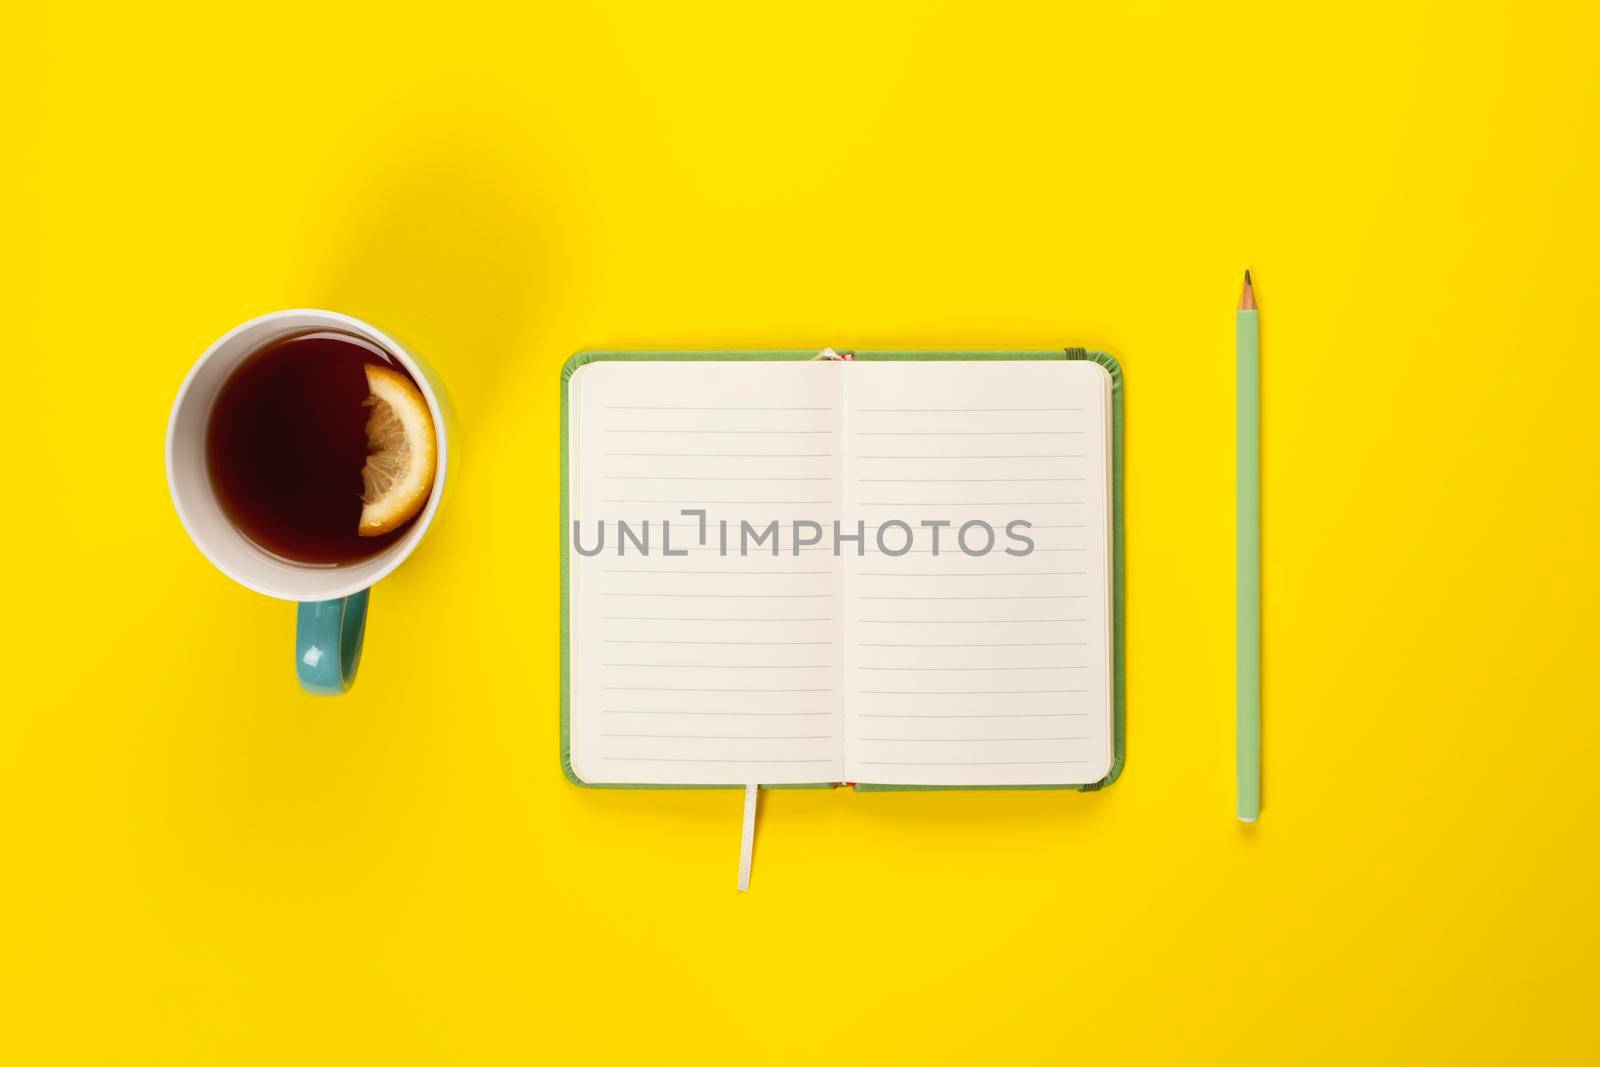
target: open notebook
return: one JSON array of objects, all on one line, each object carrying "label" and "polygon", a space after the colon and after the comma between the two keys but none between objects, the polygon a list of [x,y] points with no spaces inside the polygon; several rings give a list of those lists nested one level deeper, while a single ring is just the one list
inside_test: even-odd
[{"label": "open notebook", "polygon": [[1068,353],[859,353],[853,362],[811,361],[811,353],[585,353],[563,372],[563,763],[579,784],[663,786],[850,783],[889,787],[1098,787],[1121,768],[1119,493],[1120,373],[1111,357],[1069,349]]}]

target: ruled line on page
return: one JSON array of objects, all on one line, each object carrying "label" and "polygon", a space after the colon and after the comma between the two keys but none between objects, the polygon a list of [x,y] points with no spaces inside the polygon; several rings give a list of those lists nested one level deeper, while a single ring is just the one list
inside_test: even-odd
[{"label": "ruled line on page", "polygon": [[995,413],[1009,413],[1022,412],[1045,413],[1080,412],[1087,410],[1081,407],[1035,408],[966,408],[856,408],[857,413],[967,413],[972,412]]},{"label": "ruled line on page", "polygon": [[1013,624],[1020,625],[1046,623],[1086,623],[1088,618],[1066,618],[1062,619],[1004,619],[926,620],[898,619],[894,620],[874,619],[856,619],[857,623],[870,624],[915,625],[952,624],[970,625],[975,624]]},{"label": "ruled line on page", "polygon": [[740,741],[826,741],[833,740],[833,735],[775,735],[769,736],[747,735],[690,735],[666,733],[645,734],[625,733],[601,733],[602,738],[638,739],[676,739],[699,740]]},{"label": "ruled line on page", "polygon": [[1085,476],[1064,476],[1059,477],[991,478],[859,478],[854,480],[863,483],[997,483],[1036,482],[1085,481]]},{"label": "ruled line on page", "polygon": [[959,671],[1031,671],[1054,670],[1088,670],[1088,665],[1052,665],[1050,666],[939,666],[933,667],[911,666],[860,666],[856,669],[867,671],[903,671],[926,672]]},{"label": "ruled line on page", "polygon": [[768,453],[751,454],[718,452],[714,453],[650,452],[606,452],[602,454],[608,457],[650,457],[673,458],[760,458],[767,459],[790,458],[832,458],[832,453],[776,454]]},{"label": "ruled line on page", "polygon": [[857,436],[1034,436],[1057,435],[1082,435],[1087,431],[1069,430],[1042,430],[1040,431],[855,431]]},{"label": "ruled line on page", "polygon": [[706,669],[832,669],[832,664],[809,665],[805,664],[704,664],[682,663],[602,663],[601,667],[618,668],[626,667],[637,668]]},{"label": "ruled line on page", "polygon": [[603,479],[618,480],[654,480],[699,481],[765,482],[770,481],[832,481],[832,477],[820,476],[813,477],[787,476],[772,476],[768,475],[754,476],[679,475],[675,476],[627,474],[623,475],[604,475]]},{"label": "ruled line on page", "polygon": [[600,756],[603,761],[620,762],[658,762],[703,763],[768,764],[831,764],[836,762],[832,759],[740,759],[705,758]]},{"label": "ruled line on page", "polygon": [[1015,743],[1020,742],[1068,742],[1089,740],[1088,736],[1072,736],[1070,737],[1045,737],[995,738],[972,737],[962,738],[931,738],[903,737],[893,738],[867,737],[855,738],[859,741],[869,742],[956,743],[995,742]]},{"label": "ruled line on page", "polygon": [[860,760],[854,761],[857,765],[868,766],[876,765],[889,766],[970,767],[1025,765],[1067,765],[1089,763],[1086,759],[1073,760],[992,761],[874,761]]},{"label": "ruled line on page", "polygon": [[[1022,507],[1065,505],[1083,505],[1088,502],[1084,500],[1033,500],[1031,501],[861,501],[858,506],[931,507],[989,507],[993,506]],[[764,503],[759,500],[748,503]]]},{"label": "ruled line on page", "polygon": [[905,714],[891,713],[859,713],[857,717],[864,718],[910,719],[979,719],[1086,717],[1090,712],[1078,711],[1074,712],[1040,713],[995,713],[949,714],[909,713]]},{"label": "ruled line on page", "polygon": [[1055,599],[1086,599],[1088,594],[1028,594],[1006,595],[858,595],[856,599],[865,600],[909,601],[971,601]]},{"label": "ruled line on page", "polygon": [[856,647],[923,648],[1000,648],[1033,647],[1085,646],[1089,643],[1085,641],[1062,641],[1058,642],[985,643],[890,643],[858,642]]},{"label": "ruled line on page", "polygon": [[600,714],[663,716],[684,715],[689,716],[724,717],[824,717],[831,716],[833,712],[772,712],[750,711],[690,711],[656,710],[602,709]]},{"label": "ruled line on page", "polygon": [[605,498],[600,502],[608,504],[642,503],[739,505],[831,505],[834,501],[828,500],[728,500],[706,499],[664,498]]},{"label": "ruled line on page", "polygon": [[811,646],[832,645],[833,641],[700,641],[640,639],[603,639],[601,643],[619,643],[653,645],[694,645],[717,646]]},{"label": "ruled line on page", "polygon": [[[1032,531],[1058,529],[1082,529],[1088,526],[1084,523],[1061,523],[1047,524],[1030,522],[1026,529]],[[881,529],[893,529],[889,522],[881,523],[865,523],[865,529],[875,531]],[[959,547],[953,549],[947,546],[942,549],[942,554],[953,556],[960,554]],[[924,522],[941,520],[919,520],[919,525]],[[948,523],[954,520],[942,520]]]},{"label": "ruled line on page", "polygon": [[[814,522],[826,532],[832,520],[821,521],[817,520],[800,520],[773,518],[766,523],[752,522],[753,527],[762,529],[775,524],[781,529],[792,529],[803,523],[810,525]],[[709,519],[707,523],[708,535],[713,525],[720,521],[729,522],[729,534],[737,534],[736,522],[749,520],[725,519],[727,520]],[[626,522],[630,520],[613,520],[603,517],[596,519],[575,518],[573,522],[618,521]],[[708,546],[688,546],[687,551],[706,550],[718,550],[716,545]],[[1052,526],[1033,524],[1027,528],[1034,529],[1072,528],[1065,526]],[[825,550],[829,547],[824,544],[810,546],[800,546],[804,552],[820,548]],[[884,524],[868,523],[864,520],[860,520],[867,530],[875,530]],[[842,527],[853,535],[853,527],[849,526],[848,521],[840,519]],[[944,549],[951,555],[957,554],[958,549]],[[683,523],[684,526],[693,528],[696,523]],[[790,555],[790,551],[785,551],[780,554],[786,556]],[[668,516],[670,520],[676,521],[676,517]],[[674,557],[678,550],[674,549]],[[752,553],[757,556],[762,553]]]},{"label": "ruled line on page", "polygon": [[[1086,576],[1088,571],[998,571],[976,572],[926,572],[892,571],[890,572],[859,572],[858,577],[963,577],[1028,577],[1051,576]],[[793,573],[832,573],[830,572],[789,572]]]},{"label": "ruled line on page", "polygon": [[825,693],[832,692],[832,688],[725,688],[607,686],[601,685],[600,690],[647,692],[716,692],[739,693]]},{"label": "ruled line on page", "polygon": [[[865,548],[860,555],[872,554],[889,556],[891,558],[897,558],[908,553],[917,554],[927,554],[932,553],[933,549],[921,549],[913,548],[897,553],[888,553],[876,548]],[[1066,547],[1064,548],[1034,548],[1030,554],[1043,553],[1076,552],[1088,551],[1086,547]],[[938,554],[946,556],[955,556],[959,550],[941,549]]]},{"label": "ruled line on page", "polygon": [[655,410],[769,412],[832,412],[832,407],[771,407],[749,406],[690,406],[668,405],[601,405],[606,410]]},{"label": "ruled line on page", "polygon": [[[835,572],[829,570],[777,571],[762,569],[722,570],[637,569],[631,568],[603,568],[603,573],[670,575],[751,575],[780,577],[798,575],[830,575]],[[1084,573],[1082,572],[1059,572],[1063,573]]]},{"label": "ruled line on page", "polygon": [[831,617],[780,618],[772,617],[695,617],[651,616],[647,617],[602,615],[602,619],[608,621],[663,621],[686,622],[735,622],[739,623],[760,622],[788,623],[803,622],[832,622]]},{"label": "ruled line on page", "polygon": [[608,596],[642,598],[667,598],[671,599],[690,598],[713,598],[717,599],[738,598],[761,599],[802,599],[831,598],[833,593],[795,594],[790,593],[758,594],[732,593],[727,594],[713,593],[644,593],[622,592],[602,592],[601,596]]},{"label": "ruled line on page", "polygon": [[[830,523],[835,520],[799,520],[774,518],[765,523],[753,522],[752,527],[761,530],[774,524],[780,529],[793,529],[803,524],[821,526],[824,533],[828,532]],[[1025,528],[1030,531],[1064,529],[1087,529],[1087,523],[1031,523]],[[938,518],[930,519],[919,518],[910,524],[914,533],[923,522],[945,522],[950,528],[940,527],[941,533],[953,537],[957,531],[954,527],[955,520]],[[896,529],[894,523],[903,520],[868,521],[863,518],[857,520],[867,532],[875,532],[881,529]],[[964,555],[956,545],[942,544],[939,554],[957,558]],[[750,521],[733,519],[721,520],[713,519],[707,521],[708,534],[714,522],[728,521],[730,535],[738,534],[738,530],[733,524],[739,521]],[[854,538],[854,527],[848,519],[839,519],[842,531]],[[631,520],[613,520],[602,516],[594,519],[576,518],[571,521],[579,523],[587,523]],[[693,545],[685,547],[687,551],[717,551],[716,545]],[[827,544],[801,545],[801,551],[829,550]],[[783,557],[792,556],[792,548],[779,553]],[[942,503],[934,506],[967,506],[953,503]],[[735,539],[730,536],[730,554]],[[683,523],[692,529],[696,523]],[[669,521],[676,521],[676,517],[668,516]],[[771,554],[756,552],[751,555]]]},{"label": "ruled line on page", "polygon": [[1087,458],[1085,453],[1065,454],[1035,454],[1017,454],[998,455],[994,454],[944,455],[919,454],[915,455],[858,455],[856,459],[869,460],[959,460],[1005,459],[1009,460],[1022,459],[1076,459]]},{"label": "ruled line on page", "polygon": [[747,430],[699,429],[634,428],[604,428],[603,433],[636,433],[659,434],[704,435],[820,435],[832,434],[833,430]]},{"label": "ruled line on page", "polygon": [[[796,554],[792,550],[776,557],[772,557],[770,553],[752,552],[741,558],[755,559],[759,558],[795,558]],[[687,546],[680,550],[686,552],[707,552],[718,553],[720,548],[716,545],[706,546]],[[830,550],[828,545],[818,545],[814,546],[802,546],[798,551],[807,553],[818,552],[826,552]],[[731,558],[735,557],[738,553],[722,550],[721,555]],[[629,553],[618,552],[614,556],[625,558]],[[646,556],[647,553],[634,552],[633,555]],[[1034,552],[1047,551],[1053,551],[1049,549],[1035,549]],[[680,549],[675,548],[672,553],[676,557]]]},{"label": "ruled line on page", "polygon": [[1054,689],[1052,690],[1032,690],[982,691],[961,690],[957,691],[943,690],[921,690],[913,691],[885,690],[857,690],[856,692],[866,695],[914,695],[918,696],[939,695],[1039,695],[1084,694],[1090,691],[1086,689]]}]

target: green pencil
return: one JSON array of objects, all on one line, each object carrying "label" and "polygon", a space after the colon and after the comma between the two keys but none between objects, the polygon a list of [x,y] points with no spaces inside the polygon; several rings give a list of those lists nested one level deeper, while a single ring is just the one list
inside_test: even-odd
[{"label": "green pencil", "polygon": [[1247,269],[1236,318],[1237,405],[1236,478],[1236,715],[1237,819],[1254,823],[1260,812],[1261,640],[1259,320],[1251,278]]}]

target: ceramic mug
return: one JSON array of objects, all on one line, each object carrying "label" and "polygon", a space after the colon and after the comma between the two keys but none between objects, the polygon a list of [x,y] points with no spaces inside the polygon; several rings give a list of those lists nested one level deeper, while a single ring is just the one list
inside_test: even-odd
[{"label": "ceramic mug", "polygon": [[[228,577],[261,594],[298,602],[296,667],[301,686],[310,693],[333,695],[345,692],[353,682],[361,653],[370,587],[401,565],[425,537],[439,508],[447,478],[449,451],[443,390],[430,370],[387,334],[353,317],[325,310],[299,309],[271,313],[238,325],[213,343],[197,361],[181,385],[171,411],[166,440],[166,472],[172,498],[184,528],[203,555]],[[437,465],[433,489],[422,511],[403,536],[373,557],[349,564],[323,565],[302,564],[269,553],[247,538],[224,512],[212,488],[206,465],[205,437],[210,410],[224,382],[245,358],[281,337],[318,329],[334,329],[364,338],[396,358],[413,377],[428,403],[437,437]]]}]

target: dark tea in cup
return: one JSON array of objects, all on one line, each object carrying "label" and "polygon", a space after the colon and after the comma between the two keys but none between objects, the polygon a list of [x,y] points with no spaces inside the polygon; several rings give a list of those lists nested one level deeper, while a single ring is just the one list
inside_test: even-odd
[{"label": "dark tea in cup", "polygon": [[403,536],[425,504],[433,484],[435,443],[432,416],[416,384],[400,361],[368,339],[334,329],[317,329],[275,339],[243,359],[223,383],[210,410],[205,437],[205,460],[210,483],[223,512],[244,535],[267,552],[296,563],[328,566],[357,562],[376,555]]}]

